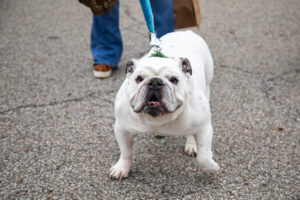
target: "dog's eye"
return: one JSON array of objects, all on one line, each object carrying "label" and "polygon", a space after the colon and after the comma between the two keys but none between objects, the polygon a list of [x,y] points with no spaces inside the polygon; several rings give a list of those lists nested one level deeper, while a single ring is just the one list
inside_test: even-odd
[{"label": "dog's eye", "polygon": [[175,77],[171,77],[170,80],[171,83],[176,84],[178,83],[178,79]]},{"label": "dog's eye", "polygon": [[136,78],[136,82],[139,83],[143,81],[144,80],[142,76],[139,76]]}]

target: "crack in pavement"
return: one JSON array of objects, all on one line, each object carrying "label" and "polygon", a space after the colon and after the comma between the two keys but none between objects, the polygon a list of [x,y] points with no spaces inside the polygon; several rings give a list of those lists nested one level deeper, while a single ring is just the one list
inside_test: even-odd
[{"label": "crack in pavement", "polygon": [[279,96],[274,95],[276,94],[272,94],[272,90],[274,90],[274,86],[273,83],[277,81],[279,79],[284,79],[286,75],[288,75],[295,72],[294,71],[289,71],[291,70],[283,72],[280,74],[267,79],[261,81],[259,89],[264,95],[266,98],[268,100],[278,105],[283,106],[288,110],[289,110],[289,115],[290,119],[293,119],[296,123],[299,119],[300,113],[300,109],[298,109],[290,105],[286,102],[282,101],[282,98]]},{"label": "crack in pavement", "polygon": [[240,67],[227,65],[228,64],[216,63],[215,66],[218,67],[225,69],[228,69],[234,71],[239,71],[246,74],[253,75],[261,75],[261,73],[253,71],[250,71]]},{"label": "crack in pavement", "polygon": [[[65,103],[72,102],[80,102],[88,98],[95,96],[97,96],[104,93],[107,94],[109,94],[115,92],[115,90],[108,90],[110,91],[100,92],[92,92],[82,97],[78,97],[76,98],[59,101],[55,101],[47,103],[37,104],[32,103],[24,105],[20,105],[6,110],[0,111],[0,114],[5,114],[11,111],[16,111],[25,108],[36,108],[52,106],[60,105]],[[110,103],[112,102],[104,98],[104,101],[108,101]]]}]

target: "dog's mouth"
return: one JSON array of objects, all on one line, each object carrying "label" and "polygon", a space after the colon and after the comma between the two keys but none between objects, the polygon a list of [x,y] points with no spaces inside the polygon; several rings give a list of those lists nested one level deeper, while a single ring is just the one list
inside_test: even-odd
[{"label": "dog's mouth", "polygon": [[147,96],[148,97],[144,106],[144,112],[152,116],[152,117],[156,117],[161,115],[165,113],[166,111],[164,104],[162,102],[162,96],[160,92],[161,91],[149,91],[149,92]]},{"label": "dog's mouth", "polygon": [[147,100],[147,105],[146,106],[155,108],[156,107],[161,106],[161,103],[157,96],[157,94],[156,96],[154,92],[148,101]]}]

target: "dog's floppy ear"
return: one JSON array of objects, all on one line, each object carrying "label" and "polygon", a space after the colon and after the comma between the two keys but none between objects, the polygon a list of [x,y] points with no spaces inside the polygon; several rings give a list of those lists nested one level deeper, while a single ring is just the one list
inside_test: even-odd
[{"label": "dog's floppy ear", "polygon": [[192,75],[192,68],[188,59],[186,58],[180,58],[180,65],[182,69],[182,70],[188,77]]},{"label": "dog's floppy ear", "polygon": [[135,71],[136,65],[136,61],[133,59],[132,59],[129,61],[128,62],[126,66],[125,72],[126,74],[130,74],[133,73],[134,69]]}]

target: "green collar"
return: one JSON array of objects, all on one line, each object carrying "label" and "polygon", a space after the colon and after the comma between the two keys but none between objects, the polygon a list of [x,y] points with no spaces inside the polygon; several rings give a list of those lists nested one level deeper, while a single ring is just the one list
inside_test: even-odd
[{"label": "green collar", "polygon": [[152,53],[150,57],[155,57],[168,58],[167,56],[166,56],[162,53],[158,51],[153,53]]}]

